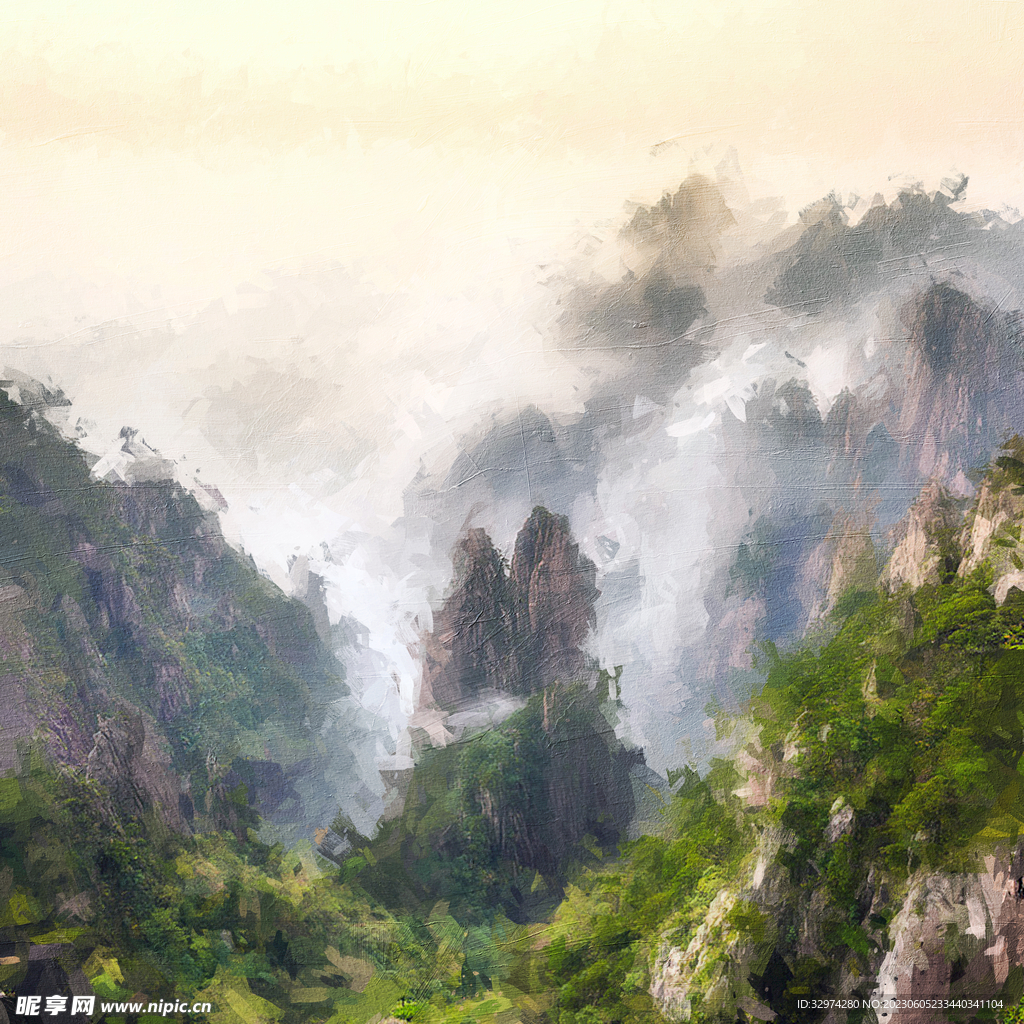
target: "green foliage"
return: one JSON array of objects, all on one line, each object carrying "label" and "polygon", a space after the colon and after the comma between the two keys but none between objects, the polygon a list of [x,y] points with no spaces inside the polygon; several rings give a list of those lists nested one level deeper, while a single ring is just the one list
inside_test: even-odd
[{"label": "green foliage", "polygon": [[[628,845],[618,863],[606,870],[584,872],[559,909],[547,934],[555,936],[546,950],[551,983],[557,986],[558,1021],[597,1020],[606,1021],[652,1021],[661,1019],[648,994],[650,956],[667,930],[674,944],[686,945],[724,881],[734,872],[748,849],[744,828],[737,818],[737,799],[717,800],[712,786],[690,769],[682,770],[682,782],[667,809],[665,834],[645,836]],[[757,909],[748,907],[735,910],[736,927],[760,926]],[[724,766],[718,766],[719,782],[730,773]]]},{"label": "green foliage", "polygon": [[[799,749],[798,776],[791,782],[782,820],[801,836],[797,861],[836,855],[811,837],[822,834],[833,799],[843,793],[865,828],[855,838],[864,864],[881,855],[893,871],[923,862],[940,866],[959,856],[997,810],[996,795],[1005,792],[1023,752],[1019,729],[1006,728],[1024,709],[1023,659],[1013,646],[1024,622],[1019,605],[994,606],[984,573],[920,591],[912,598],[888,598],[853,614],[837,637],[816,655],[806,652],[773,661],[764,691],[753,707],[754,721],[762,727],[762,742],[780,739],[798,723],[790,740]],[[891,623],[912,613],[916,623],[914,633],[897,634]]]},{"label": "green foliage", "polygon": [[[499,726],[444,749],[427,748],[416,765],[402,817],[383,826],[368,849],[357,851],[368,863],[357,877],[370,893],[392,908],[430,907],[439,899],[450,902],[452,915],[470,926],[489,921],[496,910],[521,923],[539,911],[578,863],[596,862],[615,852],[623,803],[632,801],[627,758],[599,709],[598,698],[584,687],[565,686],[537,694]],[[354,857],[345,870],[357,870]]]},{"label": "green foliage", "polygon": [[1024,1024],[1024,999],[1022,999],[1014,1005],[1007,1007],[1000,1012],[997,1018],[1001,1024]]},{"label": "green foliage", "polygon": [[[971,869],[980,855],[1016,842],[1024,826],[1024,600],[995,605],[989,568],[959,579],[949,558],[940,583],[894,596],[856,587],[841,596],[821,648],[761,653],[766,684],[741,721],[717,715],[718,736],[746,737],[738,759],[715,761],[704,779],[689,767],[669,774],[673,790],[659,832],[620,846],[614,810],[627,764],[593,695],[572,686],[536,695],[506,722],[462,744],[425,752],[414,771],[404,813],[368,839],[341,815],[332,826],[352,847],[342,868],[324,870],[310,850],[263,845],[246,783],[247,761],[271,756],[284,765],[309,757],[322,697],[339,686],[328,665],[316,660],[310,617],[278,596],[245,560],[228,553],[211,561],[195,507],[171,488],[151,492],[155,513],[137,508],[138,493],[91,482],[79,455],[0,397],[0,585],[19,587],[17,619],[28,641],[6,664],[50,718],[93,730],[75,681],[89,678],[99,660],[112,693],[166,725],[174,766],[190,783],[199,835],[171,834],[148,810],[130,817],[94,774],[54,769],[32,749],[15,778],[0,779],[0,937],[22,952],[53,943],[68,944],[99,995],[210,999],[217,1020],[366,1022],[391,1015],[415,1024],[506,1019],[563,1024],[659,1022],[649,990],[653,962],[664,942],[685,949],[706,922],[713,903],[726,908],[704,933],[708,957],[695,957],[695,1021],[711,1011],[699,999],[731,958],[745,956],[742,979],[784,1019],[794,1019],[794,999],[829,993],[838,970],[866,978],[884,948],[895,896],[911,871]],[[768,523],[759,522],[738,556],[732,586],[755,591],[773,574],[779,546]],[[991,484],[1024,495],[1024,439],[1014,437],[994,465]],[[178,609],[168,581],[214,563],[217,577],[186,612]],[[1011,520],[994,538],[998,556],[1020,568],[1021,525]],[[15,991],[29,961],[0,964],[0,987]],[[770,872],[771,907],[750,880],[756,871]],[[188,695],[172,711],[159,703],[175,685]],[[100,562],[67,556],[83,543],[102,553]],[[1006,1022],[1024,1019],[1020,1006],[1003,1011]],[[81,641],[83,619],[99,653]],[[891,893],[880,907],[881,878]]]},{"label": "green foliage", "polygon": [[10,587],[5,604],[5,631],[18,639],[5,661],[41,724],[61,721],[60,741],[83,743],[97,730],[97,714],[108,716],[124,706],[139,710],[168,741],[174,770],[188,779],[199,828],[247,827],[216,785],[234,768],[238,775],[251,760],[269,760],[286,767],[318,757],[315,736],[329,698],[336,699],[344,689],[329,654],[319,644],[308,610],[281,595],[248,560],[228,547],[193,498],[171,482],[137,483],[131,487],[93,481],[81,453],[38,416],[0,394],[0,587]]},{"label": "green foliage", "polygon": [[[613,869],[589,876],[558,910],[547,964],[566,1022],[594,1012],[601,1020],[626,1019],[622,1000],[632,978],[646,979],[655,945],[670,935],[672,945],[685,949],[719,890],[743,890],[762,834],[776,828],[787,838],[773,859],[786,884],[768,919],[755,901],[736,899],[718,931],[708,932],[710,964],[726,962],[743,947],[763,966],[749,975],[757,993],[783,1018],[796,1013],[796,998],[832,995],[838,966],[867,978],[884,950],[893,906],[871,909],[882,878],[894,897],[913,870],[977,870],[981,854],[1015,841],[1024,828],[1024,603],[994,604],[991,572],[984,567],[964,579],[953,576],[911,594],[849,593],[835,614],[842,622],[823,647],[782,654],[769,647],[759,660],[768,681],[749,709],[746,724],[718,720],[721,734],[731,729],[758,738],[746,750],[751,778],[766,790],[758,803],[743,810],[734,794],[744,784],[733,762],[717,762],[703,781],[687,768],[671,777],[678,790],[665,812],[665,833],[633,842]],[[797,956],[808,904],[814,894],[814,954]]]},{"label": "green foliage", "polygon": [[[226,1012],[229,1000],[250,1002],[283,1021],[298,1024],[334,1004],[355,1020],[367,1020],[382,1009],[380,999],[401,988],[430,988],[434,942],[316,867],[311,850],[286,852],[260,843],[252,835],[242,842],[229,832],[188,837],[166,833],[156,821],[130,820],[113,810],[108,793],[98,783],[74,772],[55,772],[35,753],[29,752],[18,778],[0,779],[0,837],[3,867],[0,871],[0,938],[24,950],[54,942],[71,943],[98,996],[126,1000],[139,990],[154,999],[204,1000],[203,992],[217,994],[214,1008]],[[16,965],[2,967],[5,989],[17,991],[26,971],[27,956]]]}]

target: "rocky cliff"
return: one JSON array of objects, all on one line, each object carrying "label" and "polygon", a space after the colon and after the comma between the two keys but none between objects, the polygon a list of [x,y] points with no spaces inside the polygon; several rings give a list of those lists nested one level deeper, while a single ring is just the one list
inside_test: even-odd
[{"label": "rocky cliff", "polygon": [[510,580],[516,614],[517,639],[522,641],[523,687],[530,692],[559,681],[565,682],[583,679],[589,667],[583,648],[588,634],[596,621],[594,604],[599,595],[595,584],[596,568],[590,560],[580,554],[565,518],[536,508],[517,536],[511,567]]},{"label": "rocky cliff", "polygon": [[246,826],[238,814],[239,799],[281,826],[303,829],[332,818],[338,803],[327,773],[346,773],[347,750],[327,750],[320,734],[329,705],[346,697],[341,667],[321,644],[309,612],[263,579],[249,560],[225,544],[214,517],[170,481],[103,482],[92,476],[81,453],[36,413],[0,396],[0,688],[0,771],[16,770],[24,746],[41,742],[51,758],[103,783],[119,811],[134,817],[154,812],[177,831],[222,825]]},{"label": "rocky cliff", "polygon": [[[729,571],[712,566],[705,584],[708,657],[702,658],[704,679],[725,695],[730,674],[749,665],[750,645],[766,641],[788,644],[807,634],[848,590],[863,590],[880,565],[874,559],[895,547],[903,553],[890,564],[886,586],[918,585],[944,571],[951,558],[948,517],[958,520],[973,490],[969,478],[1007,436],[1024,429],[1024,405],[1018,400],[1024,381],[1017,321],[950,281],[936,281],[899,302],[894,337],[887,341],[875,375],[865,384],[842,392],[823,416],[808,388],[796,378],[786,383],[765,382],[746,406],[746,422],[726,425],[730,434],[745,434],[743,446],[764,453],[763,464],[754,460],[731,469],[731,489],[757,505],[766,491],[772,494],[769,512],[752,521],[739,538],[722,535],[715,542],[737,552]],[[927,538],[920,530],[923,515],[938,532]],[[978,529],[995,509],[982,503]],[[928,506],[911,512],[915,500]],[[931,559],[916,557],[927,548]],[[947,511],[932,515],[939,503]]]},{"label": "rocky cliff", "polygon": [[[668,917],[650,944],[650,993],[667,1018],[682,1020],[880,1020],[901,1022],[983,1019],[977,999],[1017,1003],[1024,969],[1024,803],[1018,765],[1024,749],[1016,722],[1024,707],[1024,601],[1020,601],[1020,521],[1024,516],[1022,442],[1012,437],[992,466],[969,508],[933,479],[894,532],[897,544],[874,589],[836,611],[846,621],[821,648],[775,658],[764,693],[751,704],[749,718],[718,725],[733,730],[736,754],[713,769],[706,784],[722,814],[740,824],[729,849],[717,847],[708,860],[716,881],[697,911]],[[913,1000],[964,1001],[936,1011]],[[823,999],[818,1009],[799,1009],[800,998]],[[910,1001],[883,1014],[885,1000]],[[693,832],[707,829],[708,811]]]},{"label": "rocky cliff", "polygon": [[465,698],[487,690],[497,690],[518,694],[521,690],[523,671],[521,667],[516,603],[503,561],[483,529],[473,529],[458,545],[453,566],[458,583],[436,619],[434,632],[426,644],[425,676],[434,700],[443,707],[455,707]]},{"label": "rocky cliff", "polygon": [[938,480],[931,480],[907,514],[893,532],[894,548],[880,578],[880,583],[886,590],[893,592],[905,586],[915,590],[923,585],[940,583],[958,570],[962,559],[961,534],[967,502],[953,497]]},{"label": "rocky cliff", "polygon": [[897,415],[891,422],[890,431],[901,446],[901,461],[911,479],[937,477],[950,481],[983,461],[1008,433],[1019,428],[1020,416],[1016,399],[1021,381],[1022,366],[1012,327],[1005,314],[987,308],[951,284],[943,281],[932,286],[904,308],[903,319],[907,332],[904,378],[907,383]]},{"label": "rocky cliff", "polygon": [[985,563],[991,567],[994,580],[994,594],[997,602],[1003,603],[1013,590],[1024,591],[1024,548],[1021,544],[1021,526],[1024,521],[1024,441],[1016,434],[1005,443],[992,471],[982,484],[977,499],[964,522],[958,541],[964,556],[959,568],[961,576],[975,571]]},{"label": "rocky cliff", "polygon": [[[598,851],[609,850],[629,832],[643,785],[632,778],[643,765],[643,751],[625,748],[600,708],[608,693],[595,686],[597,673],[584,648],[595,617],[595,566],[580,553],[566,519],[536,507],[519,533],[509,567],[483,530],[469,530],[454,553],[455,583],[425,644],[425,691],[449,716],[457,741],[448,745],[423,743],[400,816],[384,828],[372,854],[380,865],[366,883],[391,900],[397,886],[407,901],[452,899],[471,916],[481,904],[501,905],[513,920],[527,920],[529,903],[547,899],[548,885],[561,885],[571,864]],[[536,873],[536,896],[523,888],[521,878]],[[480,714],[484,706],[501,716]]]},{"label": "rocky cliff", "polygon": [[425,676],[428,691],[440,706],[451,710],[490,690],[523,697],[555,683],[569,684],[594,674],[583,647],[595,620],[596,566],[580,553],[565,518],[536,507],[517,537],[509,570],[484,531],[475,528],[457,545],[454,561],[456,584],[438,615],[434,632],[426,641]]}]

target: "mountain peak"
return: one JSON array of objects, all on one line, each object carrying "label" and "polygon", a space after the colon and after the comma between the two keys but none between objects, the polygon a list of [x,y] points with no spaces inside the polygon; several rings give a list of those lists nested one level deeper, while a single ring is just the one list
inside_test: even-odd
[{"label": "mountain peak", "polygon": [[517,536],[510,572],[484,529],[471,529],[458,544],[453,557],[457,583],[438,615],[436,628],[426,642],[426,678],[432,699],[443,707],[456,707],[491,689],[523,697],[551,684],[577,681],[589,674],[588,660],[582,649],[596,618],[594,606],[597,596],[595,564],[580,554],[566,518],[539,506],[534,509]]},{"label": "mountain peak", "polygon": [[914,590],[927,583],[939,583],[950,573],[955,571],[961,559],[956,540],[956,534],[963,521],[963,501],[957,499],[937,480],[932,479],[924,488],[904,519],[894,529],[895,548],[879,580],[880,585],[891,594],[906,584]]},{"label": "mountain peak", "polygon": [[532,674],[529,689],[533,690],[557,681],[565,682],[581,678],[588,668],[582,649],[589,631],[596,621],[594,606],[599,593],[596,587],[596,566],[580,553],[566,518],[536,507],[516,539],[510,580],[517,603],[517,624],[521,635],[531,637],[531,657],[524,660]]}]

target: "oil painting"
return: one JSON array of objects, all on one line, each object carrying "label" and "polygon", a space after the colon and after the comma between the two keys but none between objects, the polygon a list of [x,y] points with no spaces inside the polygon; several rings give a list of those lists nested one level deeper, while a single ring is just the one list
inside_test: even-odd
[{"label": "oil painting", "polygon": [[11,0],[0,16],[0,1019],[215,1024],[675,1024],[1024,1021],[1024,129],[1020,4],[993,0],[805,5],[790,0],[316,1],[147,7],[118,0]]}]

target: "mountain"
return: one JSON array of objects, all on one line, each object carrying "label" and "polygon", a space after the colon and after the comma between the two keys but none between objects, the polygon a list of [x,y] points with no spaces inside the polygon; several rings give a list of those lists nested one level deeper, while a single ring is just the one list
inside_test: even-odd
[{"label": "mountain", "polygon": [[[353,927],[394,928],[397,915],[447,897],[465,921],[526,921],[558,897],[572,863],[613,852],[633,822],[643,753],[623,748],[601,706],[607,694],[583,648],[594,619],[595,569],[581,554],[565,519],[537,507],[522,527],[508,568],[484,533],[472,530],[458,547],[457,585],[438,618],[436,685],[456,705],[494,693],[513,702],[513,713],[493,729],[468,731],[462,743],[421,752],[404,811],[369,841],[377,804],[353,751],[365,738],[347,696],[342,668],[323,645],[324,617],[280,593],[223,540],[214,517],[174,483],[132,467],[153,459],[127,431],[120,459],[101,462],[102,475],[36,411],[0,396],[0,684],[3,688],[0,777],[0,986],[23,994],[45,984],[70,996],[90,992],[117,998],[190,992],[264,1016],[283,1006],[296,1021],[336,989],[368,1018],[402,996],[403,987],[363,988],[378,969],[418,987],[416,960],[440,953],[436,944],[357,939]],[[314,828],[319,845],[340,862],[340,870],[312,854]],[[317,589],[297,562],[291,569],[310,597]],[[289,839],[294,851],[264,845],[259,834]]]},{"label": "mountain", "polygon": [[[595,871],[575,903],[573,926],[551,962],[559,1007],[574,1015],[595,1007],[604,1019],[629,1019],[637,978],[668,1020],[982,1020],[1014,1007],[1021,998],[1024,852],[1024,806],[1019,770],[1024,749],[1024,599],[1020,527],[1024,519],[1024,442],[1013,436],[992,464],[972,502],[955,501],[938,482],[928,483],[895,534],[899,541],[876,586],[853,585],[835,602],[824,637],[782,653],[770,645],[760,657],[768,682],[738,715],[719,714],[715,729],[731,749],[703,779],[689,769],[681,774],[661,834],[643,837],[608,875]],[[605,906],[616,906],[620,945],[608,951]]]},{"label": "mountain", "polygon": [[582,554],[572,538],[567,519],[536,507],[516,537],[510,571],[484,531],[474,528],[458,543],[454,563],[456,582],[437,617],[437,626],[427,641],[424,676],[427,690],[439,705],[450,710],[471,701],[485,691],[495,691],[523,698],[553,683],[578,681],[595,675],[583,650],[588,634],[596,622],[594,603],[599,595],[595,585],[596,567]]},{"label": "mountain", "polygon": [[[113,803],[130,815],[153,814],[179,833],[228,826],[244,832],[257,815],[297,836],[329,821],[337,811],[339,775],[357,792],[361,776],[346,745],[326,744],[333,712],[348,699],[341,667],[321,644],[309,612],[260,576],[251,561],[225,544],[214,517],[176,484],[143,474],[130,484],[95,480],[81,453],[38,414],[3,397],[0,401],[0,681],[5,697],[0,710],[0,771],[15,770],[29,744],[38,741],[55,764],[77,770],[107,787]],[[363,803],[370,808],[375,794],[365,791]]]},{"label": "mountain", "polygon": [[[473,918],[482,906],[500,906],[512,921],[524,922],[537,912],[537,891],[543,904],[565,881],[571,865],[595,849],[612,850],[629,832],[642,790],[643,751],[624,748],[601,706],[608,693],[597,688],[598,673],[583,649],[595,617],[595,566],[580,553],[566,519],[538,506],[519,530],[509,568],[483,530],[471,529],[455,548],[455,583],[426,642],[426,690],[441,708],[454,712],[447,720],[453,726],[485,708],[503,710],[460,730],[459,743],[424,749],[411,775],[402,815],[386,825],[371,846],[375,868],[363,877],[363,883],[390,906],[414,906],[442,897]],[[537,879],[524,888],[523,878]]]},{"label": "mountain", "polygon": [[[1003,439],[1024,430],[1024,408],[1018,399],[1024,380],[1017,319],[947,281],[935,281],[901,300],[897,336],[889,340],[879,372],[864,384],[841,392],[824,416],[807,386],[796,378],[784,383],[765,381],[746,407],[746,421],[729,424],[730,444],[765,455],[762,464],[753,459],[734,468],[730,486],[756,503],[766,490],[771,494],[770,511],[762,514],[741,534],[732,563],[725,573],[717,566],[706,582],[705,602],[709,615],[702,678],[728,704],[735,700],[728,679],[749,670],[751,642],[793,643],[813,631],[854,579],[859,589],[871,589],[887,550],[931,543],[921,534],[919,513],[906,518],[924,486],[932,487],[930,503],[942,502],[948,511],[934,520],[939,533],[949,534],[948,514],[957,518],[975,489],[971,481]],[[891,581],[922,583],[898,558],[890,566]],[[809,235],[839,229],[826,217]],[[731,539],[723,534],[718,541],[726,549]],[[951,557],[944,540],[941,561]],[[954,221],[940,220],[951,231]]]},{"label": "mountain", "polygon": [[[632,242],[662,237],[622,285],[595,285],[573,313],[624,375],[600,386],[577,424],[555,423],[535,408],[495,427],[434,496],[487,482],[526,522],[504,552],[483,529],[468,530],[453,546],[453,582],[423,643],[423,701],[410,731],[415,760],[394,758],[387,817],[375,772],[376,734],[361,725],[336,659],[322,581],[305,558],[288,563],[298,601],[286,598],[221,537],[214,516],[165,476],[169,465],[128,428],[112,455],[92,465],[42,415],[60,397],[19,383],[25,405],[0,399],[0,938],[1,991],[206,999],[212,1024],[325,1021],[356,1024],[631,1024],[688,1021],[923,1019],[916,1005],[883,1017],[883,999],[944,999],[942,1019],[990,1019],[1024,994],[1024,683],[1024,449],[1019,317],[991,305],[968,273],[920,273],[924,247],[1003,246],[1011,229],[954,214],[944,200],[909,195],[849,226],[836,202],[818,203],[786,246],[759,257],[756,275],[782,339],[785,311],[823,345],[815,372],[783,348],[773,365],[785,371],[744,385],[691,463],[673,461],[664,408],[716,343],[705,313],[719,316],[726,269],[715,265],[728,220],[706,190],[688,187],[633,219]],[[707,688],[705,760],[659,777],[616,735],[620,668],[602,673],[590,652],[600,581],[563,517],[552,513],[607,479],[599,445],[612,438],[624,466],[656,430],[665,490],[690,487],[681,467],[714,457],[727,501],[711,511],[707,535],[681,538],[705,547],[707,634],[662,694]],[[813,319],[828,310],[871,355],[827,409],[814,385],[833,350]],[[599,537],[613,564],[627,532]],[[661,614],[638,585],[635,610]],[[523,469],[498,456],[523,449]],[[0,1024],[15,1004],[0,993]]]},{"label": "mountain", "polygon": [[53,402],[20,405],[0,393],[0,1022],[25,1016],[18,999],[96,999],[97,1019],[136,1019],[149,1002],[206,1004],[212,1024],[259,1020],[303,1021],[332,994],[368,1019],[402,994],[395,982],[369,984],[377,973],[419,986],[423,956],[387,910],[325,875],[309,840],[342,808],[365,828],[377,818],[381,799],[353,751],[373,737],[348,699],[341,666],[320,642],[312,613],[265,580],[248,558],[227,546],[211,513],[153,469],[156,456],[125,431],[121,455],[90,470],[81,451],[50,426],[41,411]]},{"label": "mountain", "polygon": [[[739,713],[714,720],[720,755],[703,778],[689,767],[673,773],[660,824],[628,844],[643,756],[616,740],[608,704],[581,647],[594,604],[593,577],[564,520],[538,508],[523,526],[508,568],[485,533],[473,530],[457,545],[458,571],[432,640],[449,660],[435,669],[460,700],[516,699],[505,720],[420,752],[403,811],[369,838],[339,815],[336,868],[301,846],[290,852],[260,843],[249,791],[270,820],[291,821],[314,773],[285,760],[235,755],[223,777],[203,744],[207,801],[183,737],[190,712],[216,682],[219,703],[241,720],[229,688],[250,682],[251,715],[228,738],[292,727],[296,716],[269,703],[268,681],[314,726],[316,684],[336,687],[309,612],[273,591],[174,484],[92,482],[78,452],[22,407],[3,403],[3,643],[7,718],[22,734],[4,753],[17,775],[0,780],[0,981],[5,991],[206,999],[215,1022],[391,1018],[431,1024],[497,1015],[535,1023],[880,1019],[885,999],[944,1000],[943,1019],[981,1020],[1021,999],[1024,812],[1020,719],[1024,718],[1024,440],[1011,436],[968,502],[930,481],[893,532],[894,549],[880,575],[868,576],[865,548],[827,535],[831,584],[819,631],[785,651],[765,644],[757,656],[767,684]],[[549,653],[550,676],[526,674],[509,640]],[[757,547],[746,552],[744,586],[772,571]],[[212,741],[227,717],[197,722]],[[147,663],[181,668],[143,676]]]}]

